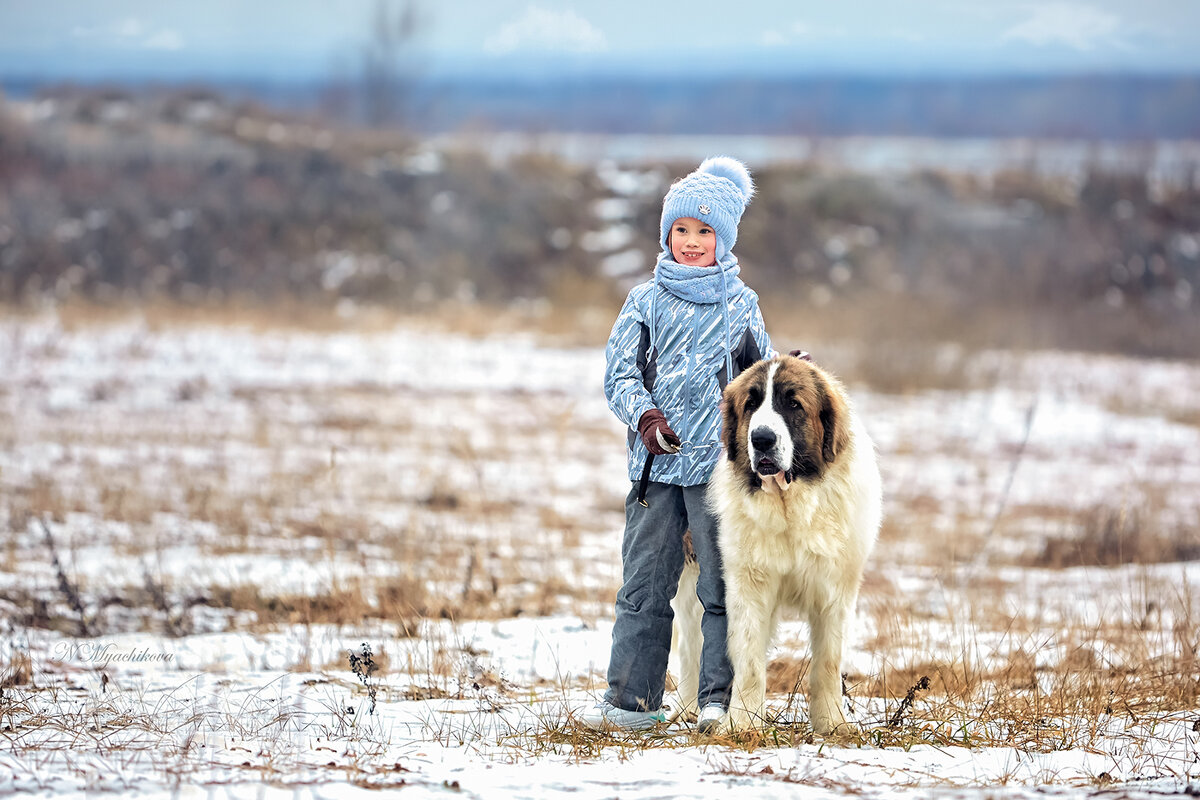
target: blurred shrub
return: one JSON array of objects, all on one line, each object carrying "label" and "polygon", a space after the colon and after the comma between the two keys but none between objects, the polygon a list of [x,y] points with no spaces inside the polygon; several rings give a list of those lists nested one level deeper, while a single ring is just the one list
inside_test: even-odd
[{"label": "blurred shrub", "polygon": [[[251,107],[211,109],[220,99],[204,95],[201,116],[175,102],[169,115],[129,117],[110,125],[102,107],[83,115],[57,114],[28,125],[0,115],[0,300],[21,303],[81,296],[101,301],[166,297],[187,302],[218,302],[233,296],[324,303],[346,297],[403,307],[421,307],[444,300],[505,303],[521,299],[613,304],[631,284],[649,277],[657,246],[661,200],[670,182],[696,166],[684,163],[644,172],[586,168],[535,153],[496,163],[474,152],[434,151],[411,139],[381,131],[332,130]],[[751,165],[760,191],[743,218],[737,248],[746,279],[765,299],[799,318],[828,319],[844,335],[962,338],[972,329],[981,341],[1009,345],[1084,347],[1164,355],[1200,356],[1200,191],[1194,173],[1154,180],[1135,173],[1051,177],[1015,170],[982,177],[927,171],[906,175],[845,173],[810,164]],[[612,227],[625,229],[618,237],[594,235]]]},{"label": "blurred shrub", "polygon": [[1082,510],[1078,516],[1079,535],[1072,537],[1051,537],[1046,540],[1040,553],[1025,561],[1025,565],[1058,569],[1080,566],[1119,566],[1125,564],[1173,563],[1200,559],[1200,540],[1195,531],[1184,526],[1165,526],[1161,521],[1163,509],[1148,504],[1143,507],[1117,507],[1102,505]]},{"label": "blurred shrub", "polygon": [[[552,236],[557,229],[575,233],[592,228],[591,205],[599,191],[592,173],[547,158],[525,157],[498,168],[475,154],[437,154],[420,151],[413,141],[394,136],[368,140],[351,132],[327,139],[324,147],[284,144],[303,126],[274,121],[252,126],[245,115],[223,128],[157,124],[132,133],[74,119],[48,122],[33,131],[32,145],[6,127],[0,134],[0,298],[12,302],[78,294],[99,299],[164,296],[190,301],[243,294],[265,299],[284,296],[313,300],[348,296],[401,304],[451,297],[503,300],[543,296],[563,272],[590,275],[592,263],[575,244],[577,236]],[[164,154],[157,149],[161,139],[187,139],[191,144]],[[141,151],[128,151],[130,136],[144,140]]]}]

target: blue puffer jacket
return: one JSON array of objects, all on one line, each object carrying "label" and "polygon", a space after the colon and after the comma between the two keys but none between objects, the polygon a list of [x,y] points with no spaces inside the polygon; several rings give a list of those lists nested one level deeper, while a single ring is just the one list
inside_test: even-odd
[{"label": "blue puffer jacket", "polygon": [[679,454],[655,457],[651,474],[652,481],[688,486],[706,483],[721,455],[720,434],[722,421],[719,404],[726,383],[759,359],[774,357],[755,294],[737,277],[740,269],[732,253],[714,267],[686,267],[671,261],[669,253],[660,255],[653,279],[632,288],[616,321],[606,348],[605,392],[610,408],[630,430],[628,436],[628,468],[631,481],[639,480],[648,452],[635,428],[643,413],[658,407],[684,443]]}]

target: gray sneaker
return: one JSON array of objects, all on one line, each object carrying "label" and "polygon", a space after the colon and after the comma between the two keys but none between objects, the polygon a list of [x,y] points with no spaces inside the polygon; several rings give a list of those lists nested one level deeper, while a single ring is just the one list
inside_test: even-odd
[{"label": "gray sneaker", "polygon": [[607,701],[602,701],[578,716],[579,721],[584,725],[595,730],[617,729],[630,730],[645,730],[667,721],[665,712],[661,709],[654,711],[631,711],[618,708]]},{"label": "gray sneaker", "polygon": [[697,726],[700,733],[705,734],[716,733],[724,722],[726,718],[726,712],[723,706],[718,703],[711,703],[702,710],[699,716]]}]

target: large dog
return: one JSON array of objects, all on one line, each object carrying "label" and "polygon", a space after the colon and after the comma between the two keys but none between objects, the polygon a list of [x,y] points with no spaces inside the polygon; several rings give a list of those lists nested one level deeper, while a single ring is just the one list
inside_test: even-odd
[{"label": "large dog", "polygon": [[[709,484],[708,500],[720,522],[719,540],[726,580],[727,645],[735,676],[727,726],[738,731],[764,724],[767,652],[782,608],[790,608],[808,617],[811,648],[809,712],[812,729],[826,735],[843,724],[841,666],[844,641],[853,617],[865,562],[874,545],[881,518],[881,482],[873,445],[837,379],[813,363],[786,355],[755,364],[726,387],[723,399],[723,441],[725,452]],[[695,593],[696,566],[686,567],[675,601],[680,667],[679,692],[686,712],[695,711],[702,609]]]}]

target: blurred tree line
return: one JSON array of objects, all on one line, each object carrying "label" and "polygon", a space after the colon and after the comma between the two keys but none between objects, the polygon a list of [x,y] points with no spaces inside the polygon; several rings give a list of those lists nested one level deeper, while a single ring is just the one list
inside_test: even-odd
[{"label": "blurred tree line", "polygon": [[589,201],[599,193],[594,177],[585,170],[535,156],[498,169],[476,154],[445,155],[417,150],[403,136],[363,131],[342,133],[281,122],[260,109],[243,108],[200,126],[163,120],[110,124],[59,118],[30,128],[9,118],[0,125],[0,300],[23,303],[79,295],[97,299],[169,297],[186,301],[244,296],[266,301],[286,296],[315,301],[348,296],[401,305],[457,295],[496,301],[545,294],[559,274],[588,271],[580,251],[549,232],[585,230],[590,223]]},{"label": "blurred tree line", "polygon": [[[335,129],[198,92],[145,101],[93,93],[43,108],[33,121],[20,120],[0,106],[0,301],[29,306],[77,297],[103,302],[167,299],[189,303],[289,299],[323,304],[346,298],[403,308],[423,308],[446,299],[505,303],[540,297],[559,303],[617,303],[630,284],[649,276],[656,252],[661,199],[670,181],[696,167],[680,163],[653,170],[594,169],[535,154],[496,163],[475,152],[439,152],[399,133],[370,129]],[[1108,336],[1094,346],[1164,354],[1200,356],[1199,332],[1200,198],[1195,174],[1157,183],[1144,175],[1089,172],[1074,178],[1048,178],[1021,171],[977,177],[929,172],[900,176],[838,173],[813,164],[753,166],[760,192],[743,219],[738,248],[749,283],[767,298],[785,299],[798,310],[856,303],[920,314],[922,308],[955,308],[967,317],[984,308],[1041,309],[1047,319],[1085,312],[1091,326],[1132,319],[1154,335]]]}]

